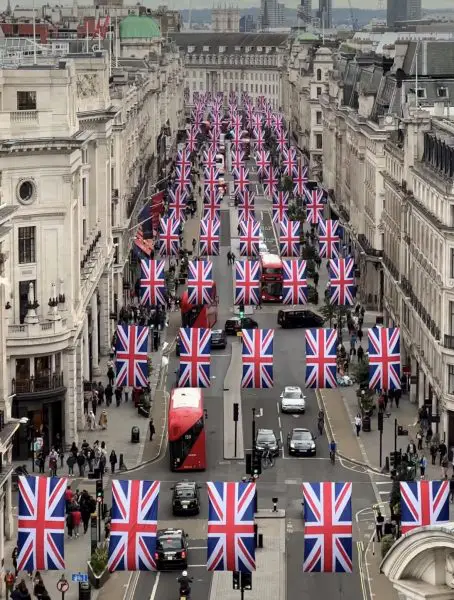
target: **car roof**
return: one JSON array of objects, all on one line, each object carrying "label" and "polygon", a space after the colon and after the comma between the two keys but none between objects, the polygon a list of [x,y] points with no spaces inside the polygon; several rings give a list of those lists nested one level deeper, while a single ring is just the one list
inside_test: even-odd
[{"label": "car roof", "polygon": [[190,481],[182,480],[184,481],[180,481],[175,484],[175,488],[192,488],[196,486],[197,485],[195,481]]},{"label": "car roof", "polygon": [[259,430],[258,428],[258,433],[273,434],[274,434],[274,431],[272,429],[268,429],[260,428]]},{"label": "car roof", "polygon": [[292,433],[297,432],[307,432],[311,433],[309,432],[311,431],[305,428],[293,428],[292,431]]},{"label": "car roof", "polygon": [[224,333],[225,332],[221,329],[212,329],[212,334],[218,334],[220,335]]},{"label": "car roof", "polygon": [[299,391],[301,392],[302,391],[300,387],[298,386],[285,386],[284,391],[284,392]]},{"label": "car roof", "polygon": [[162,529],[157,531],[157,536],[160,537],[160,536],[164,537],[182,537],[184,534],[184,530],[180,529],[168,528],[166,529]]}]

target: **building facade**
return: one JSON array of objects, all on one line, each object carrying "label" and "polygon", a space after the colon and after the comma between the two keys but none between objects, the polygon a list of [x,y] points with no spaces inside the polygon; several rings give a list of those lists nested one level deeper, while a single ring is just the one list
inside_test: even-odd
[{"label": "building facade", "polygon": [[422,0],[387,0],[387,27],[394,28],[399,22],[420,20],[422,15]]},{"label": "building facade", "polygon": [[237,7],[221,8],[217,8],[213,8],[211,12],[211,19],[212,23],[211,27],[213,31],[223,33],[229,32],[232,33],[240,32],[240,12]]},{"label": "building facade", "polygon": [[[40,434],[48,446],[61,438],[67,445],[78,438],[78,430],[84,425],[83,382],[95,381],[100,372],[100,357],[110,350],[116,314],[129,297],[129,291],[134,284],[130,260],[140,210],[153,191],[161,168],[165,166],[182,117],[183,73],[181,60],[175,47],[156,36],[156,25],[148,31],[125,19],[121,34],[121,56],[113,70],[106,54],[101,52],[64,58],[39,57],[34,67],[4,68],[0,70],[3,113],[0,129],[0,151],[2,159],[0,213],[2,206],[16,208],[11,217],[11,229],[2,240],[2,252],[10,256],[4,267],[5,277],[10,283],[11,297],[7,304],[6,373],[13,417],[27,419],[30,427],[21,429],[15,450],[20,457],[27,456],[31,440]],[[147,47],[147,59],[140,58]]]},{"label": "building facade", "polygon": [[191,102],[194,92],[216,92],[221,91],[228,95],[230,91],[246,91],[254,99],[261,95],[266,95],[271,101],[273,108],[278,109],[281,105],[281,77],[284,60],[286,35],[269,33],[247,34],[179,33],[171,36],[183,56],[186,76],[185,87],[189,89]]}]

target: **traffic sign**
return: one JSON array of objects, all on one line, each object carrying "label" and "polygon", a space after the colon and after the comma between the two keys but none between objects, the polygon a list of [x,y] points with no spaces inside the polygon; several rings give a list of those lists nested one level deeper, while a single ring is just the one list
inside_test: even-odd
[{"label": "traffic sign", "polygon": [[69,589],[69,583],[66,579],[62,578],[57,582],[57,590],[62,593],[66,593]]},{"label": "traffic sign", "polygon": [[76,573],[72,573],[71,579],[73,580],[71,581],[78,583],[83,582],[87,582],[88,580],[88,574],[80,572]]}]

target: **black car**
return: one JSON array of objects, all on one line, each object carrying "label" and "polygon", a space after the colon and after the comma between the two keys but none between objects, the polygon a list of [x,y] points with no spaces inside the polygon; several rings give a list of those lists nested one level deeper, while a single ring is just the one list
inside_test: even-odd
[{"label": "black car", "polygon": [[302,428],[294,428],[291,433],[288,434],[287,439],[287,447],[289,455],[307,455],[316,456],[316,447],[315,440],[312,434],[309,430]]},{"label": "black car", "polygon": [[216,348],[225,349],[227,344],[226,332],[224,330],[220,329],[214,329],[211,333],[211,348]]},{"label": "black car", "polygon": [[226,335],[235,335],[242,329],[254,329],[258,328],[258,323],[253,319],[249,317],[245,317],[242,319],[239,317],[230,317],[226,322],[224,328]]},{"label": "black car", "polygon": [[280,450],[279,443],[273,430],[269,429],[258,429],[256,436],[255,445],[255,449],[257,453],[261,454],[264,450],[268,448],[273,456],[278,456]]},{"label": "black car", "polygon": [[196,482],[188,481],[180,481],[171,489],[173,490],[172,497],[172,511],[174,515],[197,515],[200,511],[200,504],[199,487]]},{"label": "black car", "polygon": [[286,308],[278,311],[277,323],[283,328],[297,328],[295,327],[313,328],[322,327],[324,323],[324,318],[311,310],[296,308]]},{"label": "black car", "polygon": [[156,542],[156,549],[155,556],[156,566],[158,571],[169,570],[183,570],[187,569],[188,563],[188,535],[181,529],[168,528],[157,531]]}]

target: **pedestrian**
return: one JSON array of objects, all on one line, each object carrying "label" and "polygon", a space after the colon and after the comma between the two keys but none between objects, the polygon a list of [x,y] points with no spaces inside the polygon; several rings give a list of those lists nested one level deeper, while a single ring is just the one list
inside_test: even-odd
[{"label": "pedestrian", "polygon": [[84,477],[85,466],[86,460],[85,454],[81,451],[78,455],[77,458],[77,462],[79,470],[79,475],[80,477]]},{"label": "pedestrian", "polygon": [[72,510],[73,528],[75,538],[79,538],[79,531],[82,518],[82,517],[79,506],[75,505],[73,512]]},{"label": "pedestrian", "polygon": [[73,476],[74,474],[74,466],[76,463],[76,456],[72,453],[70,453],[66,461],[68,468],[68,476]]},{"label": "pedestrian", "polygon": [[375,526],[376,530],[375,541],[380,542],[382,538],[383,534],[383,530],[384,518],[380,510],[381,509],[378,509],[375,515]]},{"label": "pedestrian", "polygon": [[33,594],[38,600],[42,600],[43,596],[47,593],[46,590],[43,580],[39,571],[38,570],[35,574],[34,581],[34,587]]},{"label": "pedestrian", "polygon": [[440,454],[440,459],[439,463],[441,467],[442,465],[442,461],[444,457],[447,453],[447,447],[443,440],[439,444],[438,450]]},{"label": "pedestrian", "polygon": [[58,464],[57,461],[57,457],[53,452],[52,450],[49,456],[49,472],[51,477],[56,477],[57,475],[57,468]]},{"label": "pedestrian", "polygon": [[37,456],[36,461],[39,471],[40,474],[44,474],[45,470],[45,457],[43,451],[40,451]]},{"label": "pedestrian", "polygon": [[407,447],[407,454],[409,455],[410,459],[413,459],[417,453],[417,449],[416,445],[413,440],[414,439],[410,439],[410,441]]},{"label": "pedestrian", "polygon": [[115,393],[116,403],[117,407],[119,407],[121,403],[122,395],[122,388],[121,386],[117,386],[115,389]]},{"label": "pedestrian", "polygon": [[106,405],[109,407],[111,405],[114,392],[113,393],[113,388],[111,384],[109,383],[106,387],[104,392],[105,394],[106,401]]},{"label": "pedestrian", "polygon": [[451,477],[449,486],[450,492],[450,502],[453,503],[454,501],[454,472]]},{"label": "pedestrian", "polygon": [[65,493],[65,498],[66,512],[69,512],[69,508],[73,502],[74,496],[74,494],[71,488],[71,485],[68,485],[66,490]]},{"label": "pedestrian", "polygon": [[17,578],[18,573],[17,562],[18,552],[18,548],[19,547],[15,546],[12,553],[11,558],[12,556],[12,561],[15,573],[15,577]]},{"label": "pedestrian", "polygon": [[92,410],[90,410],[87,416],[87,425],[90,431],[91,430],[92,431],[96,429],[96,421],[95,416]]},{"label": "pedestrian", "polygon": [[99,382],[97,392],[98,390],[98,402],[100,405],[104,402],[104,398],[105,390],[103,384],[102,386],[102,382]]},{"label": "pedestrian", "polygon": [[361,429],[362,421],[360,414],[358,413],[355,418],[355,422],[356,434],[358,438]]},{"label": "pedestrian", "polygon": [[428,449],[431,445],[433,434],[431,427],[429,426],[426,433],[426,446]]},{"label": "pedestrian", "polygon": [[360,345],[361,344],[363,336],[363,332],[361,328],[359,328],[357,332],[357,337],[359,341]]},{"label": "pedestrian", "polygon": [[[14,600],[18,599],[19,600],[31,600],[31,597],[24,580],[23,578],[11,595],[11,599]],[[18,593],[15,597],[14,595],[17,590]]]},{"label": "pedestrian", "polygon": [[[114,370],[113,365],[113,361],[109,361],[108,365],[107,374],[109,385],[112,386],[114,385],[115,374]],[[112,363],[110,366],[109,367],[109,363]]]},{"label": "pedestrian", "polygon": [[443,479],[446,480],[448,476],[448,472],[449,464],[448,456],[445,452],[444,458],[443,456],[441,463]]},{"label": "pedestrian", "polygon": [[59,446],[57,451],[60,459],[60,467],[63,468],[64,464],[64,452],[62,446]]},{"label": "pedestrian", "polygon": [[81,495],[80,502],[80,510],[82,518],[84,529],[84,534],[87,533],[91,514],[95,511],[96,507],[96,503],[94,499],[90,496],[86,490],[84,490]]},{"label": "pedestrian", "polygon": [[231,255],[229,250],[227,253],[227,264],[230,265],[231,263]]},{"label": "pedestrian", "polygon": [[359,363],[361,362],[362,364],[364,357],[364,351],[361,345],[360,345],[357,350],[357,358]]},{"label": "pedestrian", "polygon": [[73,515],[72,511],[69,511],[67,514],[66,519],[66,523],[68,535],[69,538],[72,538],[73,534]]},{"label": "pedestrian", "polygon": [[102,411],[99,420],[99,425],[102,430],[106,430],[107,429],[108,419],[107,413],[105,409],[103,410]]},{"label": "pedestrian", "polygon": [[313,278],[315,288],[317,288],[319,281],[319,273],[317,272],[315,272]]},{"label": "pedestrian", "polygon": [[154,423],[153,418],[151,418],[149,424],[149,440],[152,441],[155,433],[156,432]]},{"label": "pedestrian", "polygon": [[419,451],[421,451],[423,446],[423,434],[422,430],[419,430],[416,435],[417,441],[417,447]]},{"label": "pedestrian", "polygon": [[421,455],[419,460],[419,464],[420,474],[421,479],[424,479],[427,465],[427,460],[425,456],[423,455]]},{"label": "pedestrian", "polygon": [[7,570],[4,579],[6,590],[6,599],[8,600],[12,591],[13,591],[16,577],[15,576],[10,570]]},{"label": "pedestrian", "polygon": [[436,463],[436,459],[438,448],[437,450],[437,445],[432,441],[431,445],[430,446],[430,453],[432,460],[432,465],[435,465]]},{"label": "pedestrian", "polygon": [[115,467],[118,461],[116,453],[114,449],[113,448],[110,454],[109,459],[109,460],[111,467],[111,473],[113,474],[115,471]]}]

